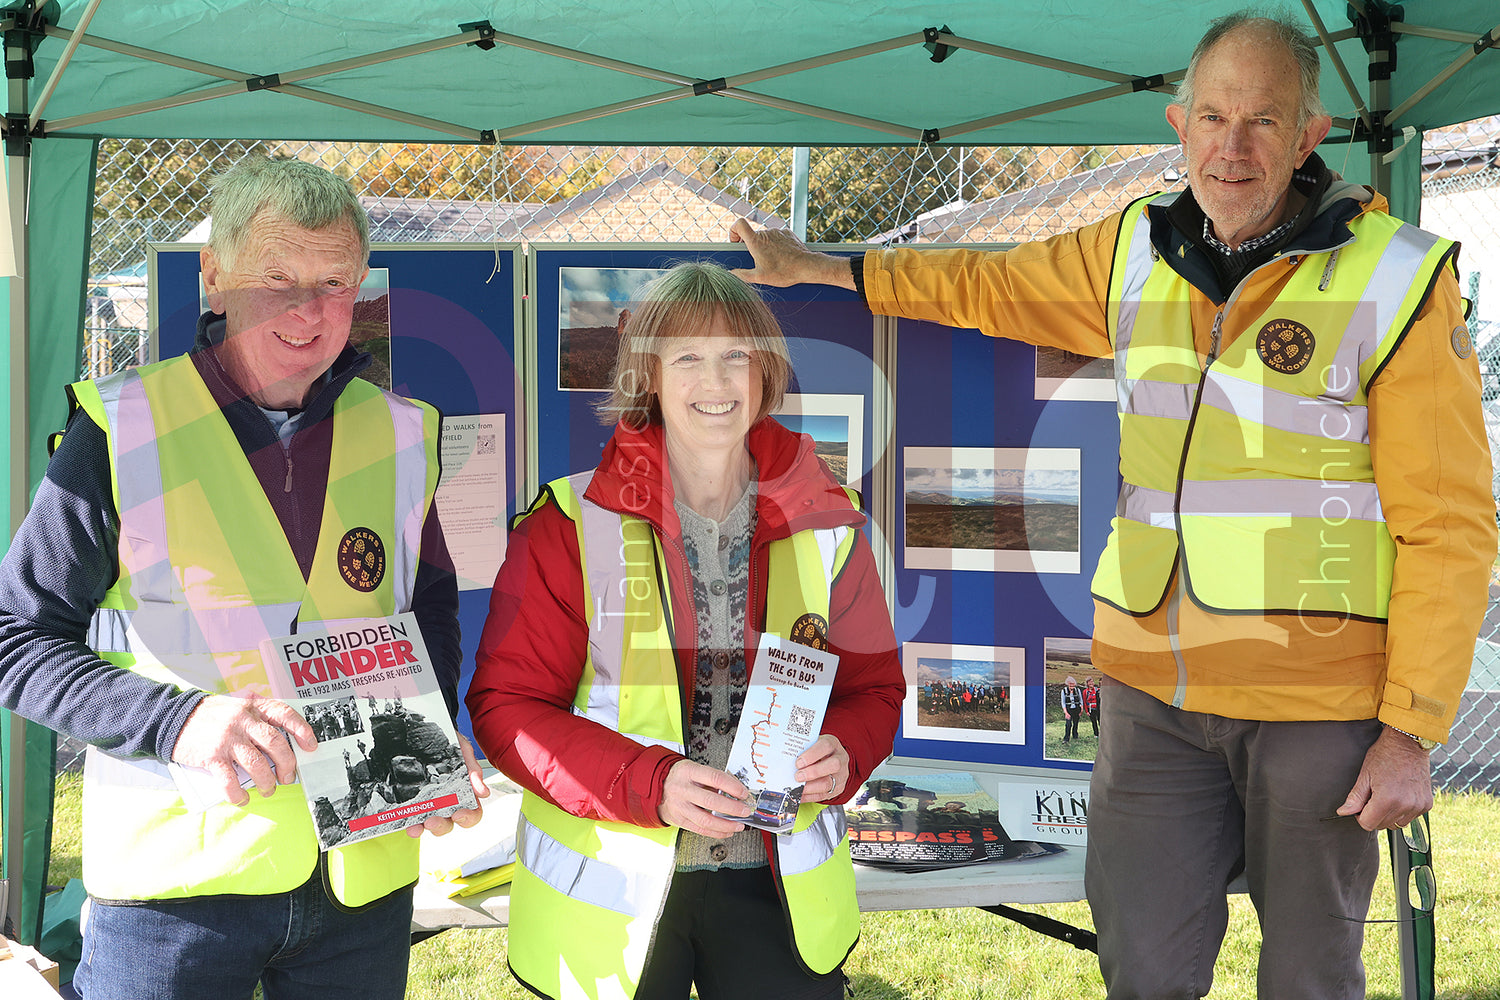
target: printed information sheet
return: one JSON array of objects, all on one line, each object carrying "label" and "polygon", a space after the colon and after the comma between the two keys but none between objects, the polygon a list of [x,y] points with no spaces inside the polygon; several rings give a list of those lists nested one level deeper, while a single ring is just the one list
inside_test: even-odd
[{"label": "printed information sheet", "polygon": [[440,453],[442,472],[435,500],[461,590],[491,588],[505,553],[505,501],[510,487],[506,480],[505,414],[485,414],[443,418]]}]

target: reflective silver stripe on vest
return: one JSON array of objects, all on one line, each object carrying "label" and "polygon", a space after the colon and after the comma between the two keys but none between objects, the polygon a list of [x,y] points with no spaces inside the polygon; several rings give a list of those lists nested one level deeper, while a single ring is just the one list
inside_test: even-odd
[{"label": "reflective silver stripe on vest", "polygon": [[[1114,340],[1116,371],[1120,377],[1121,403],[1123,408],[1126,385],[1123,376],[1124,352],[1128,348],[1137,314],[1141,304],[1141,296],[1153,264],[1150,239],[1150,224],[1143,206],[1133,226],[1120,287],[1121,291]],[[1151,204],[1166,207],[1176,200],[1176,192],[1152,199]]]},{"label": "reflective silver stripe on vest", "polygon": [[1285,517],[1322,518],[1334,527],[1347,518],[1369,521],[1384,521],[1376,484],[1365,482],[1301,480],[1279,480],[1188,481],[1183,484],[1181,509],[1182,516],[1229,517]]},{"label": "reflective silver stripe on vest", "polygon": [[[1197,389],[1196,385],[1140,379],[1135,380],[1121,379],[1119,383],[1119,405],[1121,412],[1137,415],[1187,420],[1191,416]],[[1123,365],[1124,359],[1119,357],[1117,364]]]},{"label": "reflective silver stripe on vest", "polygon": [[[592,605],[592,617],[588,628],[590,661],[594,676],[589,688],[586,707],[573,711],[646,746],[659,745],[683,752],[682,744],[624,731],[620,724],[620,689],[627,607],[624,583],[629,568],[650,559],[649,572],[655,573],[654,534],[649,555],[643,542],[640,554],[626,551],[621,515],[584,498],[594,473],[589,471],[566,477],[579,505],[580,527],[584,550],[581,555]],[[823,565],[825,585],[831,590],[836,569],[838,549],[851,529],[847,526],[813,531]],[[659,607],[650,613],[663,614]]]},{"label": "reflective silver stripe on vest", "polygon": [[1117,517],[1171,530],[1176,530],[1175,494],[1123,482],[1117,501]]},{"label": "reflective silver stripe on vest", "polygon": [[846,834],[847,824],[842,805],[825,807],[805,830],[773,838],[776,847],[778,867],[783,877],[794,876],[810,872],[829,860]]},{"label": "reflective silver stripe on vest", "polygon": [[[1389,333],[1402,304],[1425,257],[1439,241],[1439,237],[1413,226],[1401,224],[1391,239],[1371,275],[1361,299],[1365,303],[1374,303],[1376,311],[1372,333],[1363,333],[1359,339],[1369,338],[1369,351],[1372,355],[1378,342]],[[1352,369],[1357,372],[1357,361]]]},{"label": "reflective silver stripe on vest", "polygon": [[836,567],[836,562],[838,549],[851,529],[846,526],[842,526],[829,529],[815,530],[814,535],[823,565],[824,577],[828,592],[832,589]]},{"label": "reflective silver stripe on vest", "polygon": [[394,501],[395,523],[401,534],[400,544],[388,546],[389,570],[392,574],[393,604],[396,614],[411,610],[424,520],[428,461],[422,411],[419,407],[395,395],[383,393],[393,422],[394,434],[395,497]]},{"label": "reflective silver stripe on vest", "polygon": [[586,708],[574,711],[618,733],[620,704],[618,694],[625,628],[626,598],[620,586],[624,573],[624,561],[635,554],[625,552],[621,517],[584,499],[584,494],[592,480],[593,470],[567,477],[579,506],[581,535],[585,550],[580,554],[590,595],[592,616],[588,628],[590,660],[594,673]]},{"label": "reflective silver stripe on vest", "polygon": [[522,812],[517,826],[517,855],[524,868],[562,895],[636,919],[645,916],[654,918],[672,871],[672,866],[656,866],[654,870],[627,870],[580,853],[559,842],[533,823]]},{"label": "reflective silver stripe on vest", "polygon": [[[1368,443],[1368,411],[1364,405],[1347,405],[1333,398],[1315,398],[1272,388],[1211,368],[1207,374],[1202,403],[1233,414],[1243,421],[1276,429],[1335,441]],[[1339,387],[1346,389],[1358,381],[1353,378],[1339,381]]]},{"label": "reflective silver stripe on vest", "polygon": [[177,783],[167,764],[156,758],[127,758],[115,756],[90,745],[85,751],[84,782],[86,787],[124,787],[146,789],[153,791],[178,791]]},{"label": "reflective silver stripe on vest", "polygon": [[130,612],[118,609],[98,608],[91,620],[85,641],[90,648],[102,653],[116,652],[129,654],[131,647],[128,637],[131,616]]},{"label": "reflective silver stripe on vest", "polygon": [[[96,381],[96,387],[104,407],[118,489],[122,532],[128,523],[131,527],[128,543],[120,547],[131,579],[132,591],[139,602],[171,602],[178,589],[166,545],[167,538],[159,456],[150,405],[138,372],[132,369]],[[103,651],[130,652],[130,612],[115,612],[115,622],[100,623],[96,630],[109,636],[113,645],[94,647]],[[155,483],[154,488],[145,488],[145,483]]]}]

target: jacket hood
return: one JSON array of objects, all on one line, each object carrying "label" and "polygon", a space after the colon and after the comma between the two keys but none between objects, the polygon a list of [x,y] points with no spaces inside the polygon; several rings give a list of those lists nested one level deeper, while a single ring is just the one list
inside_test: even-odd
[{"label": "jacket hood", "polygon": [[[863,524],[866,518],[816,455],[811,437],[792,432],[768,416],[751,428],[745,442],[757,467],[756,537],[767,541],[805,530]],[[645,519],[667,538],[680,536],[680,527],[673,503],[675,495],[668,470],[664,428],[656,423],[638,430],[617,423],[584,497],[616,513],[627,513]]]},{"label": "jacket hood", "polygon": [[1377,211],[1388,212],[1389,208],[1388,198],[1366,186],[1344,180],[1337,172],[1330,171],[1332,181],[1320,200],[1317,213],[1322,216],[1335,206],[1337,202],[1346,200],[1361,203],[1361,211]]}]

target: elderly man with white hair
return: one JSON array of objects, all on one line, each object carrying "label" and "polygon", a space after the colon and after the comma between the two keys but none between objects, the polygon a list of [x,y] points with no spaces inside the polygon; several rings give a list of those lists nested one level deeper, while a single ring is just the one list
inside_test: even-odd
[{"label": "elderly man with white hair", "polygon": [[[35,500],[0,567],[0,705],[91,744],[85,769],[83,861],[90,902],[75,985],[87,999],[250,997],[259,983],[267,999],[404,996],[418,833],[452,828],[447,818],[325,852],[320,849],[288,740],[313,749],[315,732],[291,706],[269,698],[258,642],[326,622],[415,613],[449,707],[456,714],[460,659],[456,579],[434,506],[439,418],[433,407],[393,395],[358,377],[371,358],[348,344],[357,289],[368,271],[368,221],[348,183],[310,163],[250,156],[215,180],[212,235],[200,261],[210,309],[201,319],[189,354],[68,387],[73,412]],[[202,767],[221,785],[225,800],[199,811],[187,805],[166,764]],[[486,794],[467,747],[474,790]],[[463,826],[478,820],[472,809],[453,817]]]},{"label": "elderly man with white hair", "polygon": [[890,249],[849,260],[811,253],[786,233],[756,231],[741,219],[731,232],[755,257],[746,278],[779,286],[808,280],[858,289],[873,310],[1113,359],[1119,392],[1121,490],[1111,533],[1094,575],[1093,664],[1105,673],[1098,757],[1092,778],[1086,884],[1110,998],[1205,996],[1227,924],[1226,884],[1243,870],[1262,924],[1261,997],[1363,997],[1362,934],[1378,863],[1373,831],[1419,821],[1432,802],[1428,751],[1447,736],[1467,677],[1497,541],[1477,366],[1454,271],[1457,245],[1392,218],[1380,193],[1340,180],[1313,151],[1331,127],[1319,101],[1317,44],[1293,22],[1243,12],[1215,21],[1198,45],[1167,119],[1183,143],[1189,188],[1144,199],[1086,228],[1004,252]]}]

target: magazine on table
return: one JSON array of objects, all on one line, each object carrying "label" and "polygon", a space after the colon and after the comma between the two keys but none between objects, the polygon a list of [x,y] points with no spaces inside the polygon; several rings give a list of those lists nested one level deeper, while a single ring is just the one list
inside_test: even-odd
[{"label": "magazine on table", "polygon": [[913,872],[1043,856],[1062,849],[1028,841],[1013,840],[998,819],[998,804],[968,772],[870,778],[846,808],[852,860],[868,866]]},{"label": "magazine on table", "polygon": [[756,810],[750,817],[728,817],[777,834],[792,830],[804,786],[795,780],[796,758],[819,736],[838,662],[836,655],[769,634],[762,634],[759,648],[757,678],[749,685],[725,770],[748,787]]},{"label": "magazine on table", "polygon": [[327,630],[308,631],[263,641],[262,652],[273,694],[295,708],[313,728],[319,746],[309,753],[293,742],[300,782],[324,850],[401,830],[430,817],[478,807],[458,740],[414,614],[406,613],[390,617],[346,622]]}]

